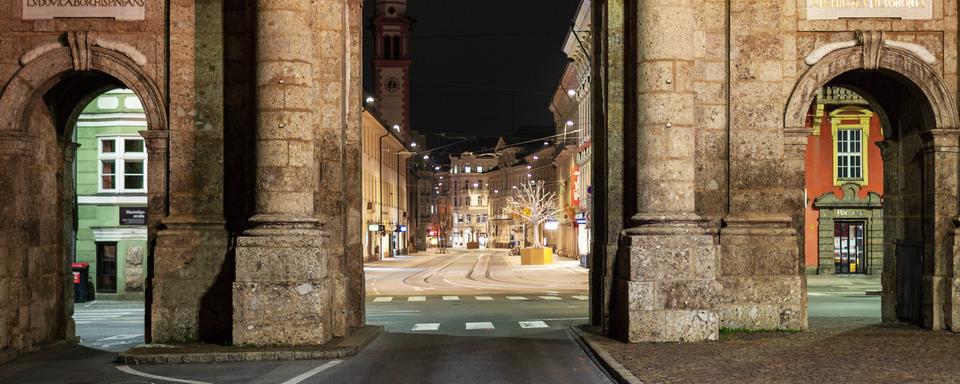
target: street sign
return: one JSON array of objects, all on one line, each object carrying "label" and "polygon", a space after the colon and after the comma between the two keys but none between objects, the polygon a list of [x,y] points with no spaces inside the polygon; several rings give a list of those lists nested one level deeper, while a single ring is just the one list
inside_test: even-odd
[{"label": "street sign", "polygon": [[144,207],[119,207],[119,217],[120,225],[147,225],[147,209]]}]

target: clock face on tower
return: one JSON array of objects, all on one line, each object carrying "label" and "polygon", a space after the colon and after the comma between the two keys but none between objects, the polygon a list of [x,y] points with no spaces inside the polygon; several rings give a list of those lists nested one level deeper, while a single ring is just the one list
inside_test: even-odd
[{"label": "clock face on tower", "polygon": [[390,77],[385,80],[385,90],[391,93],[395,93],[399,91],[400,89],[400,82],[397,78],[393,77]]}]

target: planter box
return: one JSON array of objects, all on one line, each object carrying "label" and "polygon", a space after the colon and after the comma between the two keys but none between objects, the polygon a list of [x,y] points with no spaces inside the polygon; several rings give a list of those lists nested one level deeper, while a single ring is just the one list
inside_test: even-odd
[{"label": "planter box", "polygon": [[525,248],[521,250],[521,265],[545,265],[553,263],[553,253],[551,248]]},{"label": "planter box", "polygon": [[469,249],[479,249],[479,242],[469,242],[466,244],[466,248]]}]

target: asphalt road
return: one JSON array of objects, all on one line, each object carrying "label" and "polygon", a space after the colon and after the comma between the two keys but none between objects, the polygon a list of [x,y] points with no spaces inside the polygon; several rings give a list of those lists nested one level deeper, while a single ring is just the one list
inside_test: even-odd
[{"label": "asphalt road", "polygon": [[144,342],[144,305],[142,301],[96,301],[87,303],[76,303],[73,316],[81,345],[110,352],[121,352]]},{"label": "asphalt road", "polygon": [[[546,383],[606,383],[610,382],[573,339],[568,326],[587,322],[588,305],[586,288],[587,272],[571,260],[560,259],[552,266],[520,266],[518,258],[497,250],[458,251],[443,255],[407,256],[367,265],[366,322],[384,326],[387,331],[358,355],[344,360],[267,362],[162,366],[116,366],[112,352],[124,350],[142,341],[142,302],[100,302],[77,305],[75,317],[81,345],[58,348],[0,365],[0,383],[184,383],[189,384],[222,383]],[[879,317],[879,297],[864,293],[879,290],[879,281],[874,277],[808,277],[810,317]]]}]

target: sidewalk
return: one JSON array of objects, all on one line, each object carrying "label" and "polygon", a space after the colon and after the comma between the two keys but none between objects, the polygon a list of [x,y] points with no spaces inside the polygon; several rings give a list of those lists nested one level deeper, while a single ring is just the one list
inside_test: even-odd
[{"label": "sidewalk", "polygon": [[956,362],[960,353],[960,334],[927,331],[914,326],[877,324],[874,319],[840,318],[810,318],[810,331],[799,333],[758,333],[722,334],[719,342],[686,344],[666,343],[625,344],[608,339],[596,337],[586,340],[592,348],[607,355],[643,382],[648,383],[919,383],[960,383],[960,365]]}]

